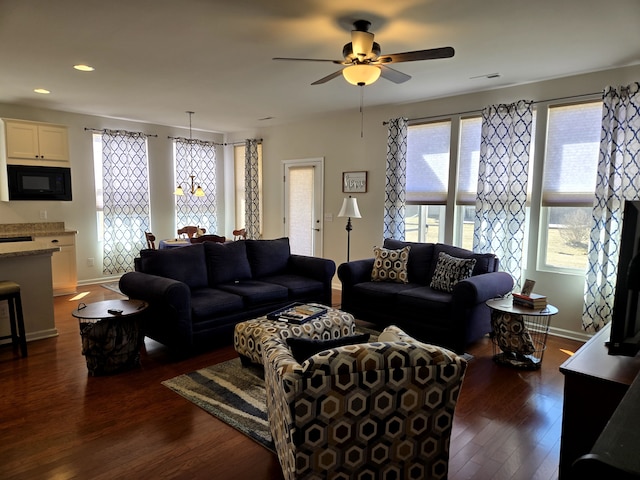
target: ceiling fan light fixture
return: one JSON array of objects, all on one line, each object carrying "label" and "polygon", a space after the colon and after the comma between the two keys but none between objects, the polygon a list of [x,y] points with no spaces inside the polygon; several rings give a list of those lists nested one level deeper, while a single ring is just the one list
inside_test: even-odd
[{"label": "ceiling fan light fixture", "polygon": [[373,65],[361,64],[357,64],[346,67],[341,71],[346,81],[354,85],[369,85],[375,82],[381,76],[381,71],[379,67]]}]

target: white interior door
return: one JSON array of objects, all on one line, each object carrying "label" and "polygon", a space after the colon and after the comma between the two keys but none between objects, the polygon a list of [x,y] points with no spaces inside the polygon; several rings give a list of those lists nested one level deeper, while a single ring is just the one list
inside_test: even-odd
[{"label": "white interior door", "polygon": [[292,253],[301,255],[322,256],[323,221],[323,158],[292,160],[284,161],[284,235],[289,237]]}]

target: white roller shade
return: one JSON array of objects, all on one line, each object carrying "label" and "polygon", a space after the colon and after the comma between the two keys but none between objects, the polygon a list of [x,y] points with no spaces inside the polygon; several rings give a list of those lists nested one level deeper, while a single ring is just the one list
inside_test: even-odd
[{"label": "white roller shade", "polygon": [[543,206],[589,206],[593,204],[596,179],[602,116],[602,101],[549,108],[547,140],[547,148],[544,167],[542,202]]},{"label": "white roller shade", "polygon": [[408,127],[407,144],[407,165],[406,198],[407,204],[446,204],[449,174],[451,121],[442,122],[417,125]]}]

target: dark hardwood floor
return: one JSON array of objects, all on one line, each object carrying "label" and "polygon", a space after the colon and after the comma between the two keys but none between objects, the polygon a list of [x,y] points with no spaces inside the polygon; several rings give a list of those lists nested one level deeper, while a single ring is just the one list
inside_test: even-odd
[{"label": "dark hardwood floor", "polygon": [[[88,292],[81,300],[68,296],[55,298],[55,316],[59,337],[29,343],[29,357],[22,359],[8,346],[0,347],[0,478],[5,479],[202,479],[282,479],[277,456],[160,384],[163,380],[235,357],[231,346],[177,362],[172,360],[163,346],[147,338],[140,368],[112,376],[90,377],[82,354],[78,322],[71,314],[78,304],[123,297],[100,286],[79,287],[79,292]],[[491,342],[484,340],[468,349],[476,358],[470,362],[457,408],[451,444],[450,479],[557,479],[562,407],[563,378],[557,368],[581,343],[550,336],[541,371],[515,370],[493,364]]]}]

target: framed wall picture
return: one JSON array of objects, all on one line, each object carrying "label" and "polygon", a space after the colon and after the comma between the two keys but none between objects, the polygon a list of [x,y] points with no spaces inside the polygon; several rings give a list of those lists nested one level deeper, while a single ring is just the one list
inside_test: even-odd
[{"label": "framed wall picture", "polygon": [[367,192],[367,171],[355,171],[351,172],[343,172],[342,177],[342,191],[345,193],[363,193]]}]

